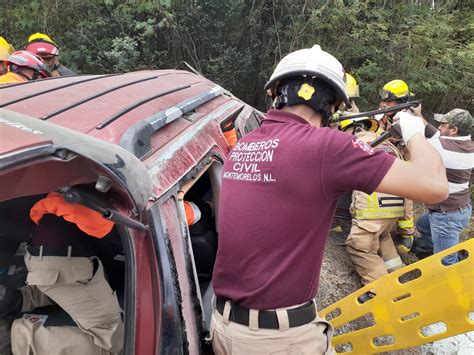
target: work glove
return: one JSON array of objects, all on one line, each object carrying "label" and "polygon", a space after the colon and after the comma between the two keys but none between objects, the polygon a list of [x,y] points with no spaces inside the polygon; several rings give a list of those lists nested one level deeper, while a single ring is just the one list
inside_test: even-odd
[{"label": "work glove", "polygon": [[398,112],[394,118],[394,123],[396,123],[400,126],[401,130],[402,138],[406,145],[414,134],[419,134],[424,137],[425,130],[425,126],[423,120],[419,117],[412,114],[408,112]]},{"label": "work glove", "polygon": [[411,250],[413,246],[414,237],[411,235],[401,234],[396,238],[395,242],[397,250],[400,254],[408,254]]},{"label": "work glove", "polygon": [[412,114],[421,118],[423,118],[422,111],[422,107],[420,103],[419,105],[415,107],[411,107],[410,110]]}]

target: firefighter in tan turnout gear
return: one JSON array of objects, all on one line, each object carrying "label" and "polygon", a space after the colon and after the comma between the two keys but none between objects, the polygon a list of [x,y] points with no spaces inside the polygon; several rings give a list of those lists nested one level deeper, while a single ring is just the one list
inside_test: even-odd
[{"label": "firefighter in tan turnout gear", "polygon": [[[395,246],[390,233],[397,224],[398,219],[405,215],[405,199],[401,197],[375,192],[370,195],[360,191],[353,191],[351,207],[352,225],[350,233],[346,241],[346,249],[363,284],[365,285],[383,276],[404,266]],[[377,120],[365,117],[357,119],[349,119],[341,122],[341,129],[345,132],[353,134],[359,139],[367,143],[375,140],[382,131]],[[394,156],[402,158],[396,147],[389,142],[385,142],[377,148],[381,149]]]},{"label": "firefighter in tan turnout gear", "polygon": [[[396,242],[399,253],[404,254],[408,253],[410,251],[413,244],[413,236],[415,232],[415,229],[413,217],[413,201],[409,199],[405,199],[405,214],[397,221],[396,236]],[[392,106],[408,102],[415,96],[410,90],[406,82],[400,79],[396,79],[386,83],[380,92],[380,108],[392,107]],[[392,140],[392,142],[396,147],[402,156],[404,160],[409,161],[410,159],[408,150],[404,144],[399,140]],[[386,130],[391,126],[393,117],[395,113],[386,113],[380,120],[380,125],[381,129]]]}]

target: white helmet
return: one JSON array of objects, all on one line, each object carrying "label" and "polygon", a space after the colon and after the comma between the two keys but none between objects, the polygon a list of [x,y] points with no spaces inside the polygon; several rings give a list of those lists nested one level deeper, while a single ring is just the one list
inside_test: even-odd
[{"label": "white helmet", "polygon": [[319,45],[315,45],[311,48],[301,49],[286,55],[278,64],[265,87],[270,96],[274,97],[279,83],[282,79],[300,76],[308,76],[320,78],[325,81],[335,89],[339,97],[349,106],[349,98],[346,93],[345,74],[344,70],[340,62],[332,55],[322,50]]}]

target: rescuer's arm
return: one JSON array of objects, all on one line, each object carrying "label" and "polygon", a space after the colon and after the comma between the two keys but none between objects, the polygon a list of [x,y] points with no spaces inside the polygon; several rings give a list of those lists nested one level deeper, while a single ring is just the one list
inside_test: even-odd
[{"label": "rescuer's arm", "polygon": [[428,204],[434,204],[445,200],[448,196],[448,184],[446,176],[446,171],[439,153],[428,143],[424,137],[425,126],[421,118],[412,115],[408,113],[400,113],[399,116],[403,139],[406,143],[409,150],[411,159],[410,163],[397,159],[387,173],[375,191],[377,191],[405,197]]}]

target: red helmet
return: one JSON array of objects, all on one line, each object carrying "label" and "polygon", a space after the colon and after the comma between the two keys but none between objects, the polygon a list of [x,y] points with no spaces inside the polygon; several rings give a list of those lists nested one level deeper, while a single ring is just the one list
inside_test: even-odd
[{"label": "red helmet", "polygon": [[28,43],[25,49],[26,50],[38,55],[52,55],[57,56],[59,53],[57,46],[50,42],[37,40],[32,42]]},{"label": "red helmet", "polygon": [[50,73],[47,66],[43,62],[41,58],[35,54],[25,50],[21,50],[15,52],[7,58],[6,62],[12,72],[18,72],[20,67],[26,67],[34,70],[36,75],[32,79],[36,79],[40,77],[45,78],[50,77]]}]

